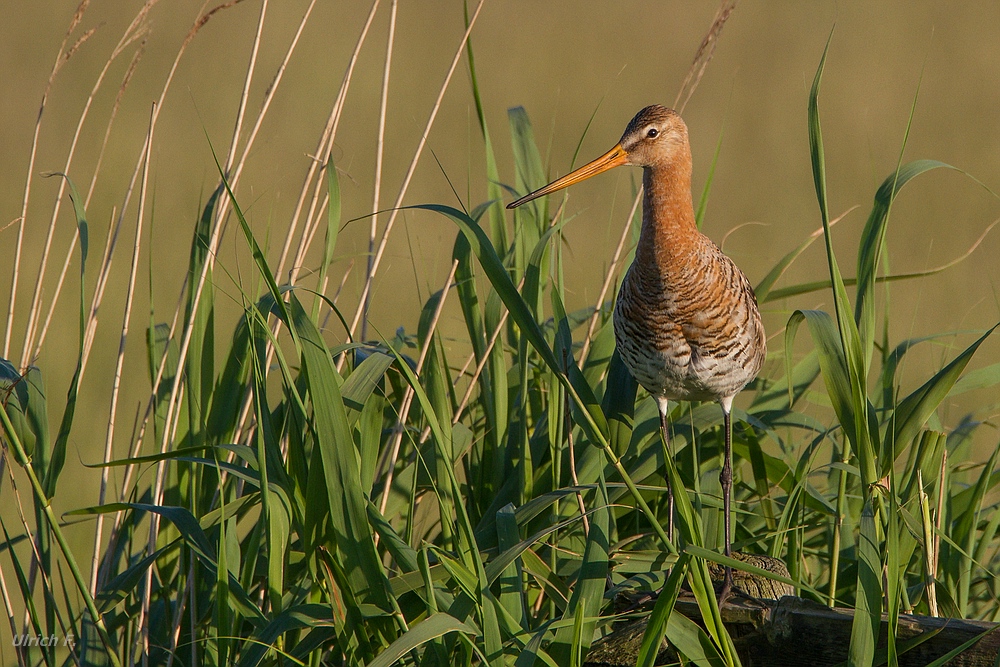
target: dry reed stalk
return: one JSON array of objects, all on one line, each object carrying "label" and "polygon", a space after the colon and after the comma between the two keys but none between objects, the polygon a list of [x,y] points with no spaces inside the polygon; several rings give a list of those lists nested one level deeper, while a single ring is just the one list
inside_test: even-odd
[{"label": "dry reed stalk", "polygon": [[[11,632],[11,637],[16,637],[18,633],[17,631],[16,622],[10,596],[2,568],[0,568],[0,596],[3,600],[4,608]],[[25,667],[25,663],[19,651],[15,651],[18,661],[19,667]]]},{"label": "dry reed stalk", "polygon": [[[225,163],[225,169],[226,177],[229,178],[231,169],[234,163],[250,91],[256,69],[257,57],[262,36],[262,32],[268,6],[268,0],[262,0],[257,27],[252,46],[243,88],[238,104],[237,116],[234,125],[230,148]],[[223,215],[219,215],[220,220]]]},{"label": "dry reed stalk", "polygon": [[[238,4],[241,0],[230,0],[199,16],[183,41],[173,62],[159,99],[156,103],[150,126],[155,127],[156,121],[162,108],[163,100],[175,75],[180,59],[188,46],[203,26],[218,12]],[[148,649],[148,628],[144,620],[148,614],[149,593],[151,584],[151,570],[145,578],[145,592],[140,610],[139,625],[142,629],[137,641],[141,641],[143,648]],[[168,406],[167,419],[164,430],[164,444],[168,442],[171,432],[172,413],[179,393],[178,389],[179,377],[175,381]],[[155,547],[155,537],[158,526],[158,515],[151,516],[150,545],[150,553]],[[134,187],[142,159],[136,166],[126,197],[126,202],[122,209],[122,216]],[[215,225],[214,231],[209,255],[214,257],[218,241],[218,225]],[[163,464],[158,465],[156,480],[157,488],[162,490]],[[148,650],[144,650],[142,657],[144,664],[148,663]],[[145,155],[149,147],[144,144],[143,155]],[[157,393],[158,385],[153,388],[153,395]],[[184,337],[189,341],[190,335]],[[183,360],[179,363],[183,365]]]},{"label": "dry reed stalk", "polygon": [[[112,256],[118,227],[114,224],[116,214],[112,213],[100,269],[96,285],[95,294],[88,319],[84,345],[84,367],[85,367],[96,330],[96,317],[104,287],[110,270],[110,257]],[[121,104],[122,99],[145,49],[145,38],[135,53],[120,85],[105,129],[105,133],[92,176],[90,186],[84,202],[84,210],[88,209],[90,200],[95,190],[112,128]],[[78,241],[78,234],[74,234],[69,245],[44,322],[39,331],[32,358],[39,355],[47,335]],[[157,0],[153,0],[146,5],[155,4]]]},{"label": "dry reed stalk", "polygon": [[[160,450],[161,454],[167,450],[174,424],[175,410],[179,402],[180,387],[193,328],[193,321],[196,316],[208,271],[214,263],[214,258],[217,254],[221,228],[217,217],[213,226],[205,263],[199,276],[199,282],[195,289],[190,307],[190,316],[184,326],[175,375],[168,403]],[[204,26],[213,14],[223,8],[235,5],[241,0],[232,0],[232,2],[220,5],[198,19],[182,45],[182,49],[190,42],[197,30]],[[165,462],[160,462],[157,466],[156,480],[154,485],[153,502],[157,505],[161,499]],[[239,103],[241,108],[245,108],[245,101],[255,69],[251,66],[248,70]],[[258,22],[258,29],[255,35],[253,53],[256,53],[266,12],[267,0],[264,0]],[[158,521],[154,516],[151,521],[150,540],[150,553],[155,546],[155,537]],[[251,57],[251,65],[256,63],[256,57]],[[154,386],[153,394],[157,392],[159,386]],[[242,121],[239,117],[237,121],[238,126]],[[230,154],[234,153],[231,146]]]},{"label": "dry reed stalk", "polygon": [[1,227],[0,228],[0,232],[6,231],[8,228],[16,224],[20,221],[20,218],[15,218],[9,222],[5,225]]},{"label": "dry reed stalk", "polygon": [[[253,127],[250,132],[240,158],[236,164],[230,179],[231,187],[235,188],[238,183],[247,159],[254,144],[260,128],[273,100],[274,96],[280,85],[284,73],[297,46],[302,33],[316,3],[316,0],[311,0],[304,13],[291,42],[280,65],[267,90]],[[222,206],[228,206],[228,199],[223,201]]]},{"label": "dry reed stalk", "polygon": [[119,111],[124,94],[133,77],[139,62],[144,54],[149,31],[148,27],[145,23],[149,13],[160,0],[146,0],[123,34],[111,57],[116,57],[116,52],[122,51],[136,40],[142,38],[141,42],[124,74],[111,110],[105,132],[95,165],[87,195],[84,204],[84,208],[88,207],[94,192],[109,140],[113,121]]},{"label": "dry reed stalk", "polygon": [[[138,433],[133,425],[133,436],[130,441],[132,445],[129,452],[128,457],[133,459],[138,457],[145,434],[145,430],[155,404],[155,392],[149,399],[144,417],[138,424]],[[109,533],[109,547],[105,553],[105,559],[113,557],[114,551],[113,545],[119,537],[124,513],[116,511],[112,528]],[[125,502],[128,489],[131,485],[132,476],[138,467],[136,463],[130,463],[125,466],[118,502]],[[161,382],[167,359],[166,353],[160,359],[154,379],[153,384],[158,387]],[[176,328],[178,308],[168,330],[168,339],[172,337]],[[103,562],[98,567],[98,587],[102,586],[104,582],[101,573],[108,562]],[[138,407],[137,409],[136,421],[138,422]]]},{"label": "dry reed stalk", "polygon": [[[38,543],[36,539],[27,540],[30,547],[31,558],[32,578],[40,575],[42,583],[42,591],[55,591],[54,582],[48,570],[41,566],[42,558],[38,548]],[[28,523],[19,491],[13,473],[12,469],[8,471],[18,516],[26,536],[38,532],[32,530]],[[62,636],[66,637],[71,629],[67,625],[62,615],[56,610],[55,618]],[[26,609],[24,623],[20,635],[27,635],[32,629],[30,621],[29,609]],[[74,662],[79,665],[79,659],[71,652]],[[28,586],[30,590],[34,589],[34,582],[30,580]]]},{"label": "dry reed stalk", "polygon": [[[150,154],[153,127],[151,122],[146,140],[147,152],[144,164],[137,216],[135,237],[121,330],[119,347],[112,388],[111,403],[107,429],[103,462],[106,464],[112,460],[112,446],[114,437],[117,408],[131,314],[142,239]],[[95,534],[90,585],[92,594],[96,598],[100,555],[103,533],[104,513],[99,513],[96,519]],[[102,469],[98,505],[104,505],[110,469],[105,465]],[[151,112],[151,120],[155,111],[155,107]]]},{"label": "dry reed stalk", "polygon": [[[148,624],[146,620],[149,615],[148,603],[150,590],[152,573],[157,567],[155,560],[147,570],[147,576],[144,582],[144,588],[140,595],[142,601],[138,623],[140,631],[135,638],[133,652],[142,649],[142,660],[144,667],[148,667],[149,647]],[[173,424],[173,430],[169,431],[166,437],[171,441],[175,439],[180,420],[175,420]],[[183,387],[179,393],[178,401],[182,400],[184,394]]]},{"label": "dry reed stalk", "polygon": [[[271,83],[265,96],[262,106],[235,170],[232,183],[235,186],[247,157],[292,54],[315,4],[313,0],[307,8],[279,69]],[[131,451],[131,457],[137,456],[143,440],[147,423],[154,407],[158,389],[162,380],[167,356],[166,348],[160,360],[154,380],[153,387],[139,431]],[[169,330],[168,339],[173,338],[184,302],[184,294],[187,284],[186,276]],[[123,490],[129,487],[134,467],[130,465],[125,469]],[[116,515],[115,534],[120,524],[120,515]],[[199,29],[206,21],[201,21],[195,25]],[[229,200],[224,200],[222,205],[227,205]],[[209,14],[214,14],[218,7]],[[191,40],[187,39],[185,45]]]},{"label": "dry reed stalk", "polygon": [[918,505],[920,510],[923,544],[924,565],[926,572],[925,584],[929,613],[933,617],[938,616],[938,608],[936,596],[936,588],[933,582],[933,574],[935,570],[935,560],[933,550],[934,538],[932,534],[931,518],[929,508],[929,499],[924,487],[924,483],[921,469],[917,467],[916,472]]},{"label": "dry reed stalk", "polygon": [[[137,458],[139,454],[149,420],[155,407],[157,394],[153,392],[149,398],[143,418],[139,424],[139,428],[132,441],[132,445],[130,449],[129,458]],[[126,491],[131,484],[132,477],[137,466],[131,463],[125,466],[119,500],[124,501],[126,496]],[[167,356],[167,349],[159,360],[153,382],[153,387],[159,387],[162,382],[163,376],[166,370]],[[175,334],[181,310],[179,305],[168,328],[167,340],[172,339]],[[121,522],[121,513],[117,513],[113,534],[116,534]],[[177,301],[183,302],[183,292],[187,284],[185,280],[182,286],[181,295]]]},{"label": "dry reed stalk", "polygon": [[[18,228],[12,265],[12,277],[3,347],[3,358],[9,358],[11,336],[13,331],[13,320],[16,303],[17,286],[19,281],[24,229],[30,199],[31,185],[39,140],[42,120],[49,96],[57,74],[73,55],[97,30],[93,29],[86,32],[67,50],[66,46],[70,37],[79,25],[89,5],[89,0],[82,0],[78,6],[65,33],[44,90],[36,120],[31,145],[23,195],[21,214],[16,220]],[[28,587],[33,590],[38,562],[33,560],[29,572]],[[22,367],[28,365],[30,346],[25,345],[22,351]],[[33,291],[33,308],[41,289],[36,287]],[[29,626],[28,610],[26,607],[24,624],[25,632]],[[5,459],[0,459],[0,475],[5,470]],[[47,249],[43,256],[43,261],[47,254]],[[29,315],[29,327],[32,319]]]},{"label": "dry reed stalk", "polygon": [[[489,339],[482,359],[479,361],[464,395],[457,408],[453,420],[453,425],[457,423],[473,392],[475,385],[485,366],[486,361],[494,346],[509,316],[509,311],[505,309],[496,328]],[[456,376],[453,384],[457,384],[475,358],[475,353],[471,352]],[[568,198],[564,198],[551,219],[558,219],[562,213]],[[429,428],[425,428],[422,434],[420,442],[424,442],[429,433]],[[520,291],[524,284],[525,278],[523,275],[515,288]]]},{"label": "dry reed stalk", "polygon": [[[332,304],[335,306],[351,272],[354,266],[354,261],[353,259],[348,262],[348,266],[344,273],[336,291],[331,299]],[[325,330],[329,323],[329,319],[333,314],[333,310],[331,307],[322,321],[321,330]],[[321,288],[320,292],[325,295],[327,286],[326,282],[330,278],[327,276],[324,283]]]},{"label": "dry reed stalk", "polygon": [[[111,66],[130,44],[144,36],[145,31],[142,27],[142,21],[152,4],[146,3],[123,34],[118,43],[104,64],[88,96],[81,113],[71,142],[62,173],[69,174],[75,155],[76,148],[93,102],[102,85]],[[21,366],[25,366],[33,355],[37,355],[40,350],[40,345],[35,345],[35,339],[39,322],[42,290],[37,287],[34,291],[25,332]],[[46,271],[57,220],[68,183],[67,179],[60,179],[60,183],[46,235],[36,281],[36,285],[40,287],[43,283]],[[52,298],[53,311],[61,289],[64,276],[77,241],[77,234],[73,234],[63,271],[57,284],[57,289]],[[84,204],[85,210],[91,198],[99,171],[99,163],[92,176],[91,187]],[[74,50],[94,31],[90,31],[74,45]],[[127,72],[126,79],[130,79],[131,73]],[[129,70],[135,66],[134,58]],[[106,131],[110,132],[110,120]]]},{"label": "dry reed stalk", "polygon": [[675,99],[674,107],[681,114],[697,87],[707,67],[713,56],[722,30],[736,5],[736,0],[723,0],[720,5],[715,15],[708,31],[700,44],[687,74]]},{"label": "dry reed stalk", "polygon": [[964,253],[952,260],[936,267],[911,274],[899,274],[893,277],[898,279],[901,278],[922,276],[941,272],[957,265],[963,261],[971,255],[985,239],[988,234],[1000,223],[1000,217],[988,225],[977,239]]},{"label": "dry reed stalk", "polygon": [[[571,411],[571,398],[568,393],[564,393],[564,421],[566,433],[567,447],[571,480],[573,486],[578,488],[575,495],[580,513],[585,537],[589,537],[590,529],[590,523],[582,493],[579,489],[580,484],[577,472],[577,466],[572,431],[573,427]],[[566,368],[564,372],[568,372],[570,351],[565,349],[563,363]]]},{"label": "dry reed stalk", "polygon": [[[318,199],[318,205],[315,210],[317,215],[308,221],[303,230],[303,234],[300,240],[301,257],[297,251],[297,254],[290,273],[297,281],[299,272],[305,261],[305,254],[312,245],[313,241],[321,226],[322,214],[329,204],[329,192],[324,188],[322,195],[322,199]],[[319,194],[319,188],[316,193]]]},{"label": "dry reed stalk", "polygon": [[[382,235],[360,297],[358,307],[351,323],[350,332],[353,337],[364,309],[364,304],[371,290],[374,276],[378,269],[396,218],[435,120],[445,93],[450,83],[453,74],[462,55],[485,0],[480,0],[469,22],[431,111],[430,116],[423,131],[417,148],[404,177],[403,182]],[[343,366],[345,356],[338,363],[338,370]]]},{"label": "dry reed stalk", "polygon": [[[501,333],[509,315],[509,311],[505,309],[504,313],[501,316],[497,326],[490,338],[484,353],[475,368],[465,392],[455,412],[453,419],[453,426],[457,423],[468,404],[477,382]],[[464,374],[470,363],[475,357],[473,353],[458,374],[459,379]],[[429,427],[425,430],[429,435]],[[521,285],[524,279],[522,277]]]},{"label": "dry reed stalk", "polygon": [[[499,320],[497,325],[490,338],[484,352],[483,356],[478,363],[470,380],[465,392],[454,413],[452,423],[453,427],[458,423],[464,410],[467,406],[480,376],[497,341],[500,337],[509,315],[509,310],[505,309]],[[457,375],[453,384],[457,384],[475,358],[475,354],[471,353]],[[430,426],[425,426],[418,442],[422,445],[430,435]],[[518,291],[523,287],[525,279],[523,275],[517,286]]]},{"label": "dry reed stalk", "polygon": [[[298,225],[298,221],[313,179],[315,183],[301,237],[289,274],[288,282],[293,285],[297,279],[301,263],[315,233],[320,216],[328,200],[328,192],[324,195],[323,204],[317,208],[321,191],[325,192],[323,175],[328,167],[337,131],[356,63],[379,4],[379,0],[374,0],[350,59],[339,90],[303,184],[282,249],[275,275],[280,277]],[[249,417],[250,395],[247,391],[236,435],[238,440]],[[266,348],[265,366],[269,364],[273,356],[273,348],[269,342]],[[272,333],[276,337],[280,329],[280,321],[273,325]]]},{"label": "dry reed stalk", "polygon": [[[370,275],[372,271],[376,238],[378,227],[377,223],[379,207],[381,179],[384,154],[384,135],[391,62],[393,49],[398,0],[392,0],[391,4],[389,30],[381,94],[378,129],[373,201],[370,225],[366,275]],[[361,340],[366,340],[367,334],[368,315],[370,306],[370,293],[365,300],[361,336]]]},{"label": "dry reed stalk", "polygon": [[[169,445],[167,434],[176,408],[179,404],[178,394],[195,321],[209,271],[213,269],[224,227],[222,223],[228,211],[229,199],[223,197],[215,214],[205,262],[204,262],[191,300],[189,317],[182,331],[181,343],[174,380],[167,406],[167,413],[164,431],[164,437],[161,443],[161,453],[165,452]],[[231,143],[223,171],[225,179],[229,179],[238,144],[248,97],[256,69],[256,62],[269,0],[263,0],[262,2],[243,88],[238,103],[238,111]],[[162,487],[162,476],[165,469],[165,462],[160,462],[157,467],[156,483],[154,487],[154,501],[158,503]],[[158,526],[158,518],[151,523],[150,549],[155,542],[155,533]],[[229,181],[229,189],[236,188],[236,182]],[[185,304],[182,300],[178,305],[178,310]],[[266,112],[269,101],[261,113]],[[157,384],[153,391],[154,395],[158,389]],[[259,114],[258,121],[263,118]]]},{"label": "dry reed stalk", "polygon": [[928,584],[928,594],[934,596],[935,604],[934,615],[936,616],[938,611],[936,607],[936,578],[939,566],[940,543],[944,510],[944,500],[947,492],[945,485],[947,474],[948,453],[946,446],[942,451],[942,457],[940,473],[938,484],[938,495],[935,516],[935,530],[931,552],[932,560],[932,568],[930,572],[930,580]]},{"label": "dry reed stalk", "polygon": [[306,221],[306,227],[312,218],[323,182],[322,174],[328,163],[346,97],[361,48],[365,41],[380,1],[374,0],[350,59],[342,82],[314,154],[302,186],[274,275],[279,276],[283,273],[289,250],[297,229],[299,218],[314,179],[316,183]]},{"label": "dry reed stalk", "polygon": [[[170,635],[171,639],[170,645],[167,651],[168,658],[165,667],[172,667],[177,650],[184,612],[186,606],[185,602],[192,592],[193,582],[195,579],[193,566],[189,566],[188,573],[183,592],[179,595],[171,626],[172,630]],[[193,654],[191,665],[197,664],[197,654]]]},{"label": "dry reed stalk", "polygon": [[[490,338],[485,349],[482,359],[478,362],[465,393],[456,410],[452,425],[457,424],[462,412],[468,404],[473,390],[481,374],[496,343],[499,339],[509,315],[509,310],[505,309],[499,320],[497,325]],[[525,279],[523,275],[517,286],[518,292],[522,289]],[[468,362],[459,373],[459,378],[463,374]],[[474,355],[470,355],[470,362],[474,357]]]},{"label": "dry reed stalk", "polygon": [[[111,410],[105,447],[105,462],[110,460],[114,431],[114,422],[116,411],[120,374],[123,366],[125,346],[129,322],[140,248],[142,225],[144,215],[148,181],[149,164],[155,119],[157,111],[155,105],[151,110],[149,126],[145,142],[146,152],[143,162],[142,177],[140,187],[135,238],[132,261],[125,307],[120,345],[113,388]],[[96,591],[98,570],[98,562],[103,524],[100,514],[97,525],[91,579],[92,590]],[[101,505],[104,501],[108,468],[104,466],[100,491]],[[140,622],[141,632],[145,649],[144,654],[148,654],[148,626]],[[155,548],[155,542],[150,549],[150,554]],[[149,587],[145,598],[148,600]]]},{"label": "dry reed stalk", "polygon": [[[159,97],[154,103],[152,125],[154,128],[158,118],[184,52],[193,39],[210,18],[220,11],[239,4],[243,0],[232,0],[217,6],[205,13],[200,14],[180,46],[169,71]],[[115,231],[112,238],[116,239],[142,167],[147,148],[144,143],[141,150],[131,177],[115,226]],[[150,401],[155,400],[163,370],[162,365],[158,372],[151,395]],[[97,299],[92,307],[92,320],[89,325],[88,332],[97,324],[92,321],[101,302]],[[109,272],[110,253],[106,253],[106,259],[102,269],[102,276]],[[89,356],[90,346],[85,346],[84,367]],[[175,330],[176,314],[171,329],[171,336]],[[147,2],[143,8],[151,7],[156,2]],[[103,288],[95,293],[95,297],[103,294]],[[120,524],[120,520],[116,518],[116,527]],[[88,339],[92,342],[92,333]],[[162,361],[166,359],[166,350]],[[183,303],[183,296],[178,303]]]},{"label": "dry reed stalk", "polygon": [[31,145],[23,195],[21,212],[18,221],[18,228],[12,265],[12,277],[2,354],[2,358],[9,358],[9,353],[21,260],[24,226],[30,199],[31,185],[34,172],[42,120],[54,79],[70,55],[65,48],[71,35],[82,20],[90,0],[82,0],[76,10],[57,53],[56,60],[51,71],[44,90],[36,119]]},{"label": "dry reed stalk", "polygon": [[[55,591],[55,584],[48,570],[41,566],[42,559],[36,540],[26,540],[31,548],[31,566],[33,570],[30,577],[41,576],[43,591]],[[24,531],[24,535],[31,535],[32,531],[28,524],[28,520],[24,513],[24,506],[12,471],[10,471],[10,483],[16,503],[17,513]],[[72,621],[68,624],[56,607],[55,612],[55,620],[59,627],[59,633],[64,637],[71,636],[73,628]],[[108,640],[107,631],[98,616],[96,624],[101,635],[101,641],[106,651],[112,651],[111,646]],[[30,608],[26,608],[23,627],[20,634],[25,636],[37,627],[31,624]],[[79,667],[81,661],[74,651],[70,651],[70,656],[75,664]],[[29,591],[34,589],[34,581],[29,581],[28,585]],[[49,514],[49,520],[54,523],[54,515]],[[112,662],[117,665],[118,661],[112,655]]]},{"label": "dry reed stalk", "polygon": [[[386,469],[385,480],[383,491],[378,510],[384,514],[391,488],[395,467],[400,449],[409,411],[415,392],[412,386],[407,385],[402,400],[396,427],[393,432],[392,443]],[[441,291],[441,296],[436,306],[429,325],[426,339],[416,362],[415,375],[419,376],[428,352],[433,344],[433,337],[448,293],[449,293],[459,262],[456,258],[452,264],[447,278]],[[377,547],[379,540],[379,535],[375,534],[375,541]]]},{"label": "dry reed stalk", "polygon": [[581,368],[587,357],[597,323],[603,310],[607,294],[613,281],[613,278],[624,249],[625,242],[632,227],[632,222],[641,200],[641,187],[640,193],[635,197],[623,228],[614,254],[605,276],[593,313],[590,319],[583,343],[580,355],[580,362]]},{"label": "dry reed stalk", "polygon": [[[303,235],[309,234],[310,221],[316,209],[316,201],[324,180],[322,176],[327,167],[346,96],[361,49],[365,41],[380,1],[374,0],[364,25],[354,48],[338,93],[330,112],[305,178],[286,235],[278,265],[273,275],[280,276],[298,226],[298,221],[314,178],[316,183],[313,199],[308,213]],[[245,394],[234,439],[239,442],[249,418],[251,403],[251,395],[249,391]],[[273,356],[273,348],[269,341],[266,346],[265,368],[269,365]],[[276,337],[280,329],[280,322],[276,322],[272,327],[272,334]],[[298,274],[294,265],[288,281],[293,283]],[[292,264],[297,265],[298,259]]]},{"label": "dry reed stalk", "polygon": [[[213,268],[223,230],[222,222],[228,210],[229,198],[223,198],[216,212],[206,259],[202,267],[190,307],[190,315],[182,333],[182,339],[175,377],[174,392],[180,382],[189,344],[208,273]],[[269,0],[262,0],[257,26],[253,41],[243,88],[239,97],[237,114],[231,143],[223,170],[226,179],[230,178],[232,168],[235,158],[250,90],[254,77],[261,38]],[[171,396],[171,401],[168,405],[167,425],[169,425],[173,401]],[[236,188],[236,182],[229,180],[229,188]]]}]

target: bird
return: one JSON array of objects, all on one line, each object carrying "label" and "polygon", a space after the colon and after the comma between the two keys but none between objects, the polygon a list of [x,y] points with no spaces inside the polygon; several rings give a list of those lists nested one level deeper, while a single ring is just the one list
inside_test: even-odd
[{"label": "bird", "polygon": [[[724,459],[720,475],[724,516],[724,554],[731,558],[732,436],[732,403],[737,394],[758,375],[766,355],[766,337],[753,287],[738,266],[698,229],[691,194],[692,160],[688,128],[677,111],[658,104],[642,108],[629,122],[619,142],[605,154],[545,186],[509,204],[507,208],[516,207],[619,166],[637,166],[643,169],[642,223],[634,260],[622,280],[613,314],[616,345],[629,374],[657,401],[662,437],[669,451],[669,401],[714,401],[722,407],[724,426]],[[732,571],[727,565],[719,599],[724,602],[732,592]],[[672,533],[673,500],[668,485],[670,537]]]}]

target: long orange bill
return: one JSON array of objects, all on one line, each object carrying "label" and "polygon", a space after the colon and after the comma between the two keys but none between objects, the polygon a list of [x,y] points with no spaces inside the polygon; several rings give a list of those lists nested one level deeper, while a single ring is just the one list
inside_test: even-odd
[{"label": "long orange bill", "polygon": [[562,189],[618,166],[626,165],[627,161],[627,154],[619,143],[607,153],[561,178],[507,205],[506,209],[512,209],[540,197]]}]

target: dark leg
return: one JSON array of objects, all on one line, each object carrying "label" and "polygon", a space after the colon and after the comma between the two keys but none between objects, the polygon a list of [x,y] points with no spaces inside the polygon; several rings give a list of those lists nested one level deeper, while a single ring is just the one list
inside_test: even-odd
[{"label": "dark leg", "polygon": [[[667,414],[667,401],[663,400],[658,404],[660,419],[661,432],[665,448],[664,455],[668,457],[672,455],[670,448],[669,426]],[[668,500],[668,517],[667,534],[668,538],[672,543],[674,540],[674,498],[670,484],[669,476],[665,476],[666,480]]]},{"label": "dark leg", "polygon": [[[721,401],[724,414],[724,426],[725,430],[724,445],[724,460],[720,478],[722,490],[724,514],[724,556],[731,557],[731,507],[732,483],[731,446],[732,427],[731,420],[731,399]],[[730,597],[732,590],[732,569],[726,565],[724,582],[719,598],[720,605]]]}]

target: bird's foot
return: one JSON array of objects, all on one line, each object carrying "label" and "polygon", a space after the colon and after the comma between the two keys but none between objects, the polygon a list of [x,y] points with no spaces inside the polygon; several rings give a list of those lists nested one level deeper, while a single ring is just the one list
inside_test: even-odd
[{"label": "bird's foot", "polygon": [[732,570],[729,566],[725,567],[725,572],[722,586],[719,592],[718,603],[720,608],[724,606],[726,602],[732,598],[734,593]]}]

